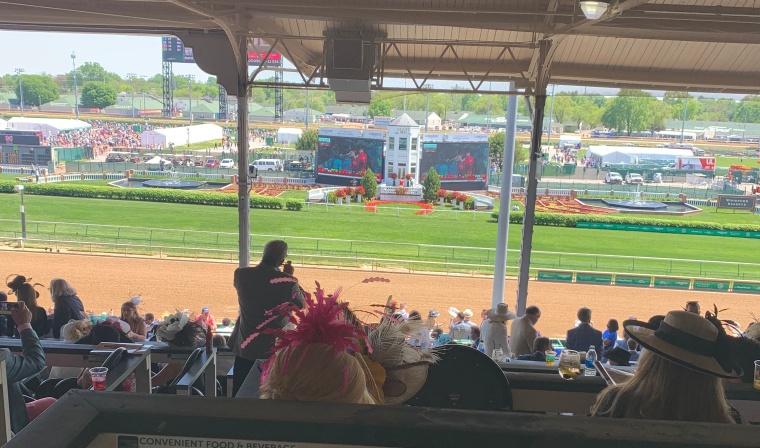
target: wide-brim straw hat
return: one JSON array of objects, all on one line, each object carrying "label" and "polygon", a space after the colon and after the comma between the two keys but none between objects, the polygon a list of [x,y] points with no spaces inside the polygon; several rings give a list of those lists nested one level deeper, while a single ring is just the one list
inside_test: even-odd
[{"label": "wide-brim straw hat", "polygon": [[386,379],[383,385],[383,391],[385,404],[389,405],[400,404],[405,402],[415,395],[422,387],[425,383],[427,377],[429,362],[417,362],[415,363],[403,364],[396,367],[386,368]]},{"label": "wide-brim straw hat", "polygon": [[470,309],[465,309],[463,312],[464,316],[469,318],[473,317],[474,314],[473,313]]},{"label": "wide-brim straw hat", "polygon": [[714,324],[699,315],[683,311],[670,311],[658,326],[635,320],[626,320],[623,324],[626,333],[643,347],[677,364],[698,372],[723,378],[740,378],[743,373],[742,368],[732,361],[728,347],[718,343],[719,333]]},{"label": "wide-brim straw hat", "polygon": [[517,317],[516,315],[508,310],[508,305],[504,303],[499,303],[496,308],[493,308],[487,311],[487,318],[492,321],[499,322],[516,319]]}]

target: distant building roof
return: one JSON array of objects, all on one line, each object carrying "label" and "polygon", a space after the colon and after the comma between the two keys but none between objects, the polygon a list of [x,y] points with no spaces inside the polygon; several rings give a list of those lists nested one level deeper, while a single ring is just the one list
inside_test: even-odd
[{"label": "distant building roof", "polygon": [[389,125],[392,126],[400,126],[417,127],[420,125],[413,120],[410,116],[403,112],[399,117],[391,121]]}]

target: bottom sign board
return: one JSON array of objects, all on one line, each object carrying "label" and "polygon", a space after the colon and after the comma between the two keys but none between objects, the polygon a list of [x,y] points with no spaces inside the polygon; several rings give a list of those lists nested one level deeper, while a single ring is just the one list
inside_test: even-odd
[{"label": "bottom sign board", "polygon": [[610,274],[579,273],[576,273],[576,282],[579,283],[602,284],[608,285],[612,283],[612,275]]},{"label": "bottom sign board", "polygon": [[164,448],[175,447],[198,448],[361,448],[353,445],[291,442],[260,440],[243,440],[216,438],[207,438],[149,435],[133,435],[101,433],[86,447],[91,448]]},{"label": "bottom sign board", "polygon": [[689,289],[691,284],[691,279],[666,278],[660,277],[656,277],[654,280],[654,286],[656,287],[678,289]]},{"label": "bottom sign board", "polygon": [[573,272],[566,272],[544,271],[538,271],[537,275],[537,279],[543,281],[569,282],[572,282],[573,278]]},{"label": "bottom sign board", "polygon": [[624,275],[615,275],[615,285],[630,286],[649,287],[651,284],[651,277],[630,276]]},{"label": "bottom sign board", "polygon": [[694,279],[692,288],[695,290],[718,291],[728,291],[729,285],[729,281],[720,281],[698,280]]},{"label": "bottom sign board", "polygon": [[760,283],[751,283],[733,282],[732,292],[749,293],[753,293],[760,294]]}]

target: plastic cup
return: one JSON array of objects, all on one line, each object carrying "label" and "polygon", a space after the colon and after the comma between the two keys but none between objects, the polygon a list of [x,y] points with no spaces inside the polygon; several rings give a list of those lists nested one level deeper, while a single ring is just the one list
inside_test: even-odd
[{"label": "plastic cup", "polygon": [[556,354],[554,350],[550,350],[545,352],[546,364],[548,366],[553,366],[555,361]]},{"label": "plastic cup", "polygon": [[501,348],[498,348],[493,350],[492,355],[492,359],[497,362],[503,362],[504,360],[504,356],[503,352]]},{"label": "plastic cup", "polygon": [[100,367],[90,368],[89,373],[91,378],[93,389],[97,391],[106,389],[106,379],[108,371],[108,368]]},{"label": "plastic cup", "polygon": [[760,390],[760,360],[756,360],[755,362],[754,360],[754,380],[753,385],[756,390]]}]

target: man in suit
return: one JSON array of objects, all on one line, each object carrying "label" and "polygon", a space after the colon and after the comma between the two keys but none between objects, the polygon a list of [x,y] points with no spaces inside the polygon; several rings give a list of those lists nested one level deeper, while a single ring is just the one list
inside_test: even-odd
[{"label": "man in suit", "polygon": [[538,336],[538,332],[534,326],[540,318],[540,309],[535,306],[531,306],[526,309],[525,315],[514,320],[511,327],[511,335],[509,345],[513,356],[528,355],[534,353],[534,345],[535,341]]},{"label": "man in suit", "polygon": [[238,292],[239,316],[229,341],[229,345],[236,356],[234,365],[233,396],[238,391],[257,359],[265,360],[269,357],[276,337],[263,332],[270,328],[282,328],[288,321],[284,318],[276,318],[259,329],[258,326],[271,318],[266,312],[284,303],[289,303],[300,308],[304,306],[303,292],[293,274],[294,270],[290,262],[286,263],[288,247],[284,241],[274,240],[265,245],[261,262],[256,267],[235,269],[234,278],[234,286]]},{"label": "man in suit", "polygon": [[571,350],[580,351],[587,351],[592,344],[598,350],[602,345],[602,332],[591,327],[591,311],[588,307],[583,307],[578,310],[577,316],[580,323],[577,327],[567,331],[566,340],[566,348]]}]

